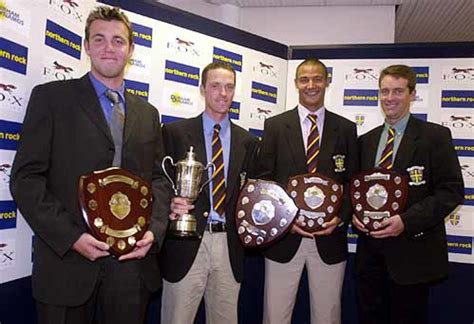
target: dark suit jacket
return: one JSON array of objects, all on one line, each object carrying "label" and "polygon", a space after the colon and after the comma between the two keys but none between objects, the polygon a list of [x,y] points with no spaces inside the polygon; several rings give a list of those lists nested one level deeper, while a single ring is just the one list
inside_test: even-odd
[{"label": "dark suit jacket", "polygon": [[[99,275],[101,260],[91,262],[70,248],[87,228],[79,209],[77,187],[80,176],[111,166],[114,154],[113,140],[98,99],[89,78],[86,74],[80,79],[56,82],[36,86],[32,92],[22,130],[21,139],[12,169],[11,180],[11,191],[19,209],[35,233],[34,245],[33,290],[34,297],[41,302],[59,305],[73,306],[82,304],[90,297]],[[162,135],[158,112],[154,107],[135,96],[126,93],[126,117],[122,158],[122,167],[152,183],[154,197],[158,194],[160,180],[158,171],[163,152]],[[161,284],[156,254],[150,253],[142,260],[126,261],[137,263],[144,281],[149,290],[157,290]],[[158,240],[164,230],[156,220],[159,206],[155,199],[150,229]]]},{"label": "dark suit jacket", "polygon": [[[359,235],[356,259],[356,273],[363,271],[367,244],[381,244],[386,266],[392,279],[399,284],[414,284],[438,280],[447,276],[448,266],[448,259],[445,226],[444,219],[458,204],[462,203],[464,194],[462,174],[449,129],[436,124],[422,121],[411,116],[394,160],[393,170],[408,175],[407,168],[414,166],[423,167],[423,185],[409,185],[408,199],[406,211],[400,214],[406,230],[397,237],[378,240],[363,235]],[[366,170],[374,167],[377,148],[383,126],[379,126],[361,137],[359,142],[361,155],[361,169]]]},{"label": "dark suit jacket", "polygon": [[[240,191],[240,174],[246,171],[248,176],[253,174],[254,161],[258,146],[258,139],[237,125],[231,123],[231,143],[226,190],[225,209],[227,232],[228,247],[231,265],[235,279],[240,282],[243,276],[243,266],[244,250],[238,238],[235,223],[234,215],[236,202]],[[190,146],[194,147],[197,160],[206,165],[207,161],[202,116],[183,120],[164,125],[163,129],[165,148],[167,155],[171,156],[175,162],[183,159]],[[163,277],[168,281],[175,282],[180,280],[186,275],[193,263],[202,240],[178,240],[166,238],[160,253],[159,259]],[[190,212],[197,218],[197,231],[202,237],[207,219],[203,214],[210,211],[209,187],[207,185],[194,204],[196,208]],[[202,175],[202,183],[208,179],[207,170]],[[169,215],[161,215],[167,218]]]},{"label": "dark suit jacket", "polygon": [[[259,157],[260,166],[259,177],[275,181],[279,183],[286,188],[288,179],[293,176],[307,173],[306,156],[298,112],[296,108],[265,120],[264,134]],[[358,160],[356,126],[355,124],[340,116],[326,110],[323,132],[318,164],[318,172],[331,178],[344,185],[345,198],[339,215],[344,223],[348,224],[352,214],[352,210],[348,196],[348,189],[346,185],[349,181],[351,176],[358,170]],[[345,260],[347,255],[347,247],[346,226],[341,226],[336,228],[331,235],[318,237],[315,239],[317,247],[323,261],[328,264],[334,264]],[[265,256],[275,261],[284,263],[290,261],[295,254],[300,244],[302,236],[290,233],[281,240],[264,251]],[[345,172],[335,172],[336,167],[333,157],[340,154],[344,156]]]}]

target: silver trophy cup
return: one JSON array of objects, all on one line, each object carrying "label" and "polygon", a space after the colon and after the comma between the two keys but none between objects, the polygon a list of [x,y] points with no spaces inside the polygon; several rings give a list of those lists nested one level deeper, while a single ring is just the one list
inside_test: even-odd
[{"label": "silver trophy cup", "polygon": [[[184,159],[175,163],[170,155],[163,158],[162,167],[166,176],[172,185],[175,195],[183,198],[187,198],[192,201],[196,200],[198,196],[206,185],[211,181],[212,177],[211,177],[200,186],[202,173],[210,168],[214,171],[216,166],[211,162],[210,162],[205,166],[195,159],[195,154],[193,151],[193,147],[191,146]],[[185,214],[179,215],[178,219],[170,222],[168,234],[175,237],[184,238],[198,238],[199,236],[196,229],[197,224],[196,219],[192,214],[187,213]],[[167,161],[176,168],[176,181],[175,183],[167,172],[165,166]]]}]

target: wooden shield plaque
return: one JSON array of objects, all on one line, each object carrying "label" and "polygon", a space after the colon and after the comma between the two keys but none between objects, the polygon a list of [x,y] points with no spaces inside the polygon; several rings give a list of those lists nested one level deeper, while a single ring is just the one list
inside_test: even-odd
[{"label": "wooden shield plaque", "polygon": [[377,230],[384,219],[400,213],[405,209],[407,200],[408,188],[408,177],[391,170],[376,168],[359,173],[351,179],[350,193],[353,209],[356,216],[366,227],[370,231]]},{"label": "wooden shield plaque", "polygon": [[279,239],[289,230],[298,210],[294,203],[282,187],[275,182],[260,180],[248,179],[241,192],[237,202],[235,219],[237,231],[242,244],[247,247],[261,247],[266,246]]},{"label": "wooden shield plaque", "polygon": [[99,240],[107,243],[110,247],[111,252],[116,255],[121,255],[132,251],[136,242],[142,238],[148,227],[152,208],[152,195],[149,183],[135,175],[121,168],[115,167],[103,170],[96,171],[89,175],[80,176],[79,185],[79,202],[85,220],[89,227],[91,234]]},{"label": "wooden shield plaque", "polygon": [[298,219],[301,223],[300,227],[304,230],[310,233],[321,229],[322,224],[331,220],[337,216],[342,203],[343,187],[332,179],[319,173],[310,173],[292,177],[288,181],[287,191],[294,200],[298,208],[300,209]]}]

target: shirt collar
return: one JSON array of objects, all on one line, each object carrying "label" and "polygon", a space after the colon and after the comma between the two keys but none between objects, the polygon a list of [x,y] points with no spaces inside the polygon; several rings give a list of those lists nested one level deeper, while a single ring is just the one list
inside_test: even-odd
[{"label": "shirt collar", "polygon": [[[106,91],[110,88],[106,86],[100,81],[90,72],[88,74],[91,82],[95,90],[98,97],[104,96]],[[125,89],[124,82],[122,82],[122,84],[118,90],[110,89],[111,90],[116,91],[119,95],[121,101],[125,103],[125,99],[124,95]]]},{"label": "shirt collar", "polygon": [[312,112],[308,109],[300,104],[298,104],[297,108],[299,117],[302,122],[306,120],[306,119],[309,114],[313,114],[317,116],[318,120],[323,120],[325,115],[325,107],[323,106],[314,112]]},{"label": "shirt collar", "polygon": [[399,120],[396,124],[392,125],[391,125],[386,122],[384,124],[384,128],[386,129],[391,128],[395,129],[395,133],[398,135],[399,135],[403,134],[405,130],[409,119],[411,114],[409,113],[407,113],[403,118]]},{"label": "shirt collar", "polygon": [[[204,131],[207,134],[213,134],[214,130],[214,125],[217,123],[207,114],[205,110],[202,115]],[[221,133],[225,133],[229,127],[230,123],[230,122],[229,118],[225,118],[225,119],[218,123],[221,127]]]}]

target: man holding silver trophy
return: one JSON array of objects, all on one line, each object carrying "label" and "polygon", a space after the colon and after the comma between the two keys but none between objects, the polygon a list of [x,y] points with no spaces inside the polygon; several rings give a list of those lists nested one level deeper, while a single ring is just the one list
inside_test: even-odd
[{"label": "man holding silver trophy", "polygon": [[341,294],[346,262],[347,252],[346,226],[349,222],[352,212],[347,188],[342,189],[349,181],[358,168],[357,137],[355,124],[327,110],[324,105],[325,92],[329,84],[327,67],[319,60],[311,58],[302,62],[296,69],[295,83],[299,96],[299,103],[297,107],[265,121],[264,135],[261,148],[259,161],[262,165],[258,173],[261,178],[274,181],[287,188],[289,195],[294,199],[299,211],[290,233],[264,250],[265,266],[264,323],[283,324],[290,323],[302,272],[306,266],[310,293],[311,323],[340,323],[341,319],[340,306]]},{"label": "man holding silver trophy", "polygon": [[[396,172],[393,183],[373,184],[367,192],[358,189],[363,188],[362,180],[354,184],[358,187],[357,196],[366,197],[357,201],[353,222],[359,231],[355,268],[356,280],[356,289],[359,323],[364,324],[390,323],[419,324],[428,323],[429,286],[447,277],[448,271],[448,256],[444,218],[462,202],[464,193],[462,173],[449,129],[437,124],[422,121],[410,114],[410,104],[416,97],[416,73],[407,65],[392,65],[381,71],[379,82],[381,107],[385,115],[385,123],[362,136],[359,141],[361,156],[361,171],[366,171],[378,166],[377,173]],[[358,212],[369,209],[371,205],[380,211],[392,208],[396,211],[389,217],[374,221]],[[398,179],[407,178],[407,192],[394,188]],[[407,195],[405,209],[390,197]]]},{"label": "man holding silver trophy", "polygon": [[[200,89],[205,101],[205,108],[203,113],[196,117],[167,124],[163,128],[165,149],[169,160],[177,167],[174,177],[168,177],[173,180],[176,197],[172,198],[169,230],[160,254],[160,263],[164,280],[161,313],[161,323],[192,323],[194,319],[203,296],[205,300],[207,323],[237,323],[237,309],[238,297],[243,274],[244,250],[238,239],[234,218],[234,211],[243,175],[253,173],[251,169],[255,162],[258,145],[258,139],[230,121],[228,113],[234,96],[236,81],[236,74],[231,65],[215,62],[206,66],[202,73]],[[163,161],[165,172],[169,166]]]}]

